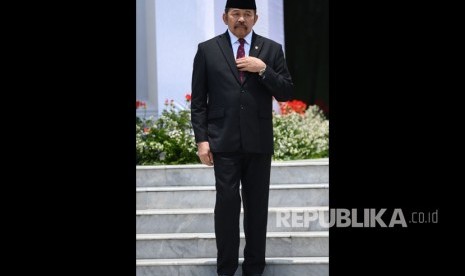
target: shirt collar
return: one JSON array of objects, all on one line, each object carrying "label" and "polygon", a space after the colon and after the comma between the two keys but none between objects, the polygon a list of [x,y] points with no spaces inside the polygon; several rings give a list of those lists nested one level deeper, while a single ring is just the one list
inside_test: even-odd
[{"label": "shirt collar", "polygon": [[[231,45],[233,45],[237,42],[238,43],[239,38],[236,37],[228,28],[228,32],[230,36],[231,41]],[[244,37],[246,44],[251,45],[251,42],[253,30],[248,34]]]}]

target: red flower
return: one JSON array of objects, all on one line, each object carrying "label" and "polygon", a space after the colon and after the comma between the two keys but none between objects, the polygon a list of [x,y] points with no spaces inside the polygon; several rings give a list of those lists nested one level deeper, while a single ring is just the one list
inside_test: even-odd
[{"label": "red flower", "polygon": [[294,112],[301,114],[304,114],[307,107],[307,105],[303,102],[299,100],[291,100],[293,101],[281,102],[280,105],[281,114],[284,114],[282,115],[288,114],[293,111]]},{"label": "red flower", "polygon": [[187,102],[190,102],[191,100],[191,94],[186,94],[185,97]]},{"label": "red flower", "polygon": [[136,104],[136,109],[140,108],[141,107],[146,108],[146,103],[142,101],[138,101],[137,99]]}]

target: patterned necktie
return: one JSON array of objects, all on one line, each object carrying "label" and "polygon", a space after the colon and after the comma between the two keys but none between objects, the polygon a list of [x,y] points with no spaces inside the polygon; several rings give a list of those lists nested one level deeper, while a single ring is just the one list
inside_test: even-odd
[{"label": "patterned necktie", "polygon": [[[244,48],[245,40],[242,38],[239,39],[240,45],[239,47],[238,47],[236,59],[237,59],[245,57],[245,52]],[[242,83],[244,79],[244,73],[243,71],[239,71],[240,78],[241,82]]]}]

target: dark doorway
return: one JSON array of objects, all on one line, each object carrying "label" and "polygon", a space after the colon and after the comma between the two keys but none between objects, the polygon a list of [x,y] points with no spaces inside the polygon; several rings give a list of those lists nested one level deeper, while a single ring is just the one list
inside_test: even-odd
[{"label": "dark doorway", "polygon": [[310,105],[318,105],[324,112],[327,117],[329,114],[329,0],[309,0],[307,1],[284,1],[284,20],[286,60],[295,85],[295,89],[296,99],[301,100]]}]

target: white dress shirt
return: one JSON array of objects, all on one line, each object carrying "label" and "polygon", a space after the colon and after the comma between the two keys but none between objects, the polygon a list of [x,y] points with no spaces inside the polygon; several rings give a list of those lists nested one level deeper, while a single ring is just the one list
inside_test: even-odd
[{"label": "white dress shirt", "polygon": [[[229,36],[230,34],[231,43],[233,50],[234,59],[235,57],[236,59],[237,51],[240,45],[239,38],[236,37],[228,28]],[[249,57],[249,51],[250,51],[252,35],[253,31],[251,31],[248,35],[244,37],[245,41],[246,41],[244,45],[245,56]]]}]

